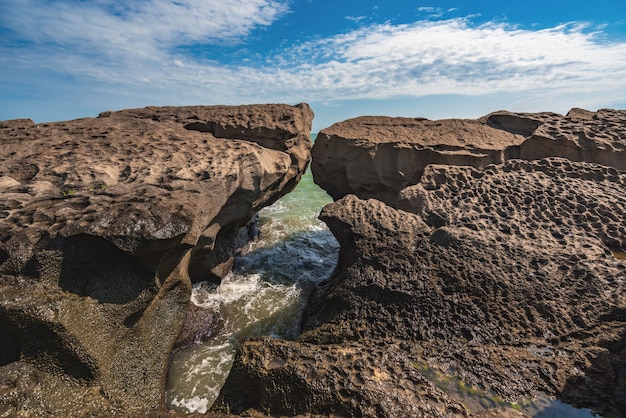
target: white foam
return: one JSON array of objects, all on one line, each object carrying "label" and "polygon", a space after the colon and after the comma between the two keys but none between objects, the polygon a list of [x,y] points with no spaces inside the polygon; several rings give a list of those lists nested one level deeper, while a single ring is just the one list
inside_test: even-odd
[{"label": "white foam", "polygon": [[251,335],[268,335],[283,338],[295,338],[298,332],[302,306],[308,291],[328,274],[334,265],[338,245],[324,224],[316,219],[317,211],[308,209],[305,201],[294,201],[284,200],[260,211],[260,235],[258,239],[250,243],[236,260],[234,270],[222,280],[219,286],[208,282],[197,283],[192,290],[191,301],[198,306],[218,311],[224,322],[223,330],[209,341],[185,348],[174,356],[170,365],[168,400],[171,406],[180,411],[205,413],[216,399],[233,363],[237,345],[241,338]]},{"label": "white foam", "polygon": [[206,308],[218,309],[222,306],[231,304],[236,301],[248,296],[255,294],[259,288],[261,280],[260,274],[242,275],[238,275],[231,273],[224,278],[219,286],[215,287],[206,282],[202,282],[195,285],[192,291],[191,301],[198,306]]},{"label": "white foam", "polygon": [[175,398],[171,401],[171,405],[180,408],[184,408],[190,413],[198,412],[199,413],[205,413],[208,411],[210,399],[197,396],[195,396],[191,398],[185,398],[181,399]]}]

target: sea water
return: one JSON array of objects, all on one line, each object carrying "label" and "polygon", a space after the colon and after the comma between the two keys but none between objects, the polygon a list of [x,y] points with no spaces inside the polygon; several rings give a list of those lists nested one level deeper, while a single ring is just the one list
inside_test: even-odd
[{"label": "sea water", "polygon": [[259,211],[259,238],[250,244],[241,255],[236,258],[233,270],[218,286],[207,283],[198,283],[193,287],[191,300],[195,305],[218,311],[225,322],[220,332],[211,340],[182,349],[172,356],[168,378],[167,401],[173,409],[183,412],[206,412],[217,397],[229,373],[239,341],[246,336],[267,335],[285,339],[294,339],[298,335],[303,307],[311,292],[318,283],[328,277],[336,264],[339,246],[331,233],[317,217],[322,207],[333,200],[314,183],[311,174],[307,171],[296,189],[271,206]]}]

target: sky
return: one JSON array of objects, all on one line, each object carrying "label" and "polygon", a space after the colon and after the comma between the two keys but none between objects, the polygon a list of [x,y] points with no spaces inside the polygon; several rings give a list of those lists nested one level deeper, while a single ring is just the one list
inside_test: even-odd
[{"label": "sky", "polygon": [[345,119],[362,115],[379,115],[439,118],[475,118],[499,109],[528,112],[549,111],[565,113],[571,108],[626,108],[626,3],[622,0],[515,1],[317,0],[135,0],[0,0],[0,119],[27,118],[42,122],[97,116],[102,111],[149,106],[309,102],[315,113],[313,132]]}]

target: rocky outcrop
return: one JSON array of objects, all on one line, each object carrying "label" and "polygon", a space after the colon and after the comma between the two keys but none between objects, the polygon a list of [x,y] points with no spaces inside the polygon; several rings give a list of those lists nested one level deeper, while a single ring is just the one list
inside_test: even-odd
[{"label": "rocky outcrop", "polygon": [[[321,146],[312,155],[317,184],[328,185],[330,195],[339,197],[346,184],[361,195],[348,194],[323,209],[321,216],[341,244],[339,262],[331,277],[320,285],[311,297],[303,319],[303,333],[294,342],[248,340],[238,352],[235,364],[215,408],[234,412],[249,409],[281,414],[310,413],[368,416],[520,416],[517,410],[540,392],[608,416],[624,417],[626,385],[626,263],[623,258],[626,245],[626,171],[621,168],[625,126],[602,119],[605,128],[596,127],[597,136],[612,138],[613,158],[604,157],[603,163],[579,161],[571,151],[563,151],[569,158],[539,158],[523,145],[542,130],[528,116],[497,112],[480,121],[441,122],[450,126],[482,126],[483,132],[500,132],[516,143],[500,153],[498,165],[459,163],[457,159],[439,160],[444,154],[427,161],[417,159],[419,146],[406,146],[407,168],[390,167],[392,181],[381,181],[366,189],[356,175],[360,157],[363,177],[375,179],[376,163],[392,155],[386,145],[396,140],[401,129],[392,128],[385,140],[383,130],[349,130],[353,142],[340,138],[342,123],[328,129]],[[595,124],[603,115],[623,115],[622,111],[587,112],[575,109],[561,123]],[[466,148],[454,155],[468,155],[485,148],[482,134],[474,145],[468,136]],[[572,140],[571,149],[590,142],[580,141],[580,135],[561,135],[554,141]],[[589,158],[597,158],[608,143],[597,140]],[[322,165],[334,158],[335,183]],[[341,173],[339,157],[355,171]],[[408,173],[415,173],[415,184],[399,180]],[[379,135],[379,146],[362,138],[367,135]],[[253,387],[252,395],[242,396],[240,387]],[[304,401],[294,402],[293,386]],[[491,127],[499,117],[503,115],[498,128]],[[548,121],[557,116],[542,113]]]},{"label": "rocky outcrop", "polygon": [[547,157],[563,157],[573,161],[594,162],[626,170],[626,148],[624,144],[624,124],[626,120],[626,111],[605,109],[595,112],[573,109],[565,116],[553,113],[515,113],[503,111],[493,113],[477,120],[450,119],[433,121],[421,118],[361,117],[337,123],[319,133],[312,151],[313,160],[311,167],[316,182],[336,200],[348,194],[355,194],[365,199],[375,198],[396,206],[399,191],[420,181],[424,168],[430,164],[462,165],[481,169],[491,164],[500,164],[511,159],[539,159]]},{"label": "rocky outcrop", "polygon": [[[4,413],[29,416],[138,415],[164,410],[164,386],[170,352],[178,339],[178,344],[205,336],[207,331],[185,324],[192,280],[217,280],[228,271],[235,250],[253,229],[246,226],[260,208],[273,202],[294,188],[309,162],[311,111],[306,104],[293,107],[284,105],[156,107],[102,113],[99,117],[39,125],[27,120],[0,122],[3,153],[0,159],[0,356],[0,407]],[[207,315],[193,311],[190,320]]]},{"label": "rocky outcrop", "polygon": [[626,145],[625,140],[626,110],[603,109],[593,112],[582,109],[574,108],[565,117],[559,114],[551,113],[514,113],[502,111],[493,113],[482,118],[487,125],[499,129],[524,136],[525,140],[520,145],[518,151],[510,153],[516,158],[531,160],[549,157],[563,157],[572,161],[593,162],[613,167],[622,170],[626,170]]}]

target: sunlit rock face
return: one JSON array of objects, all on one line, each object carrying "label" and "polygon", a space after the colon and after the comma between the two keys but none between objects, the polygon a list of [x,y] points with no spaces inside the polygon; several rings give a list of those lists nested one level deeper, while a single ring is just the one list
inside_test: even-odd
[{"label": "sunlit rock face", "polygon": [[2,386],[12,389],[0,393],[2,410],[25,411],[33,416],[141,414],[164,409],[163,392],[171,347],[186,343],[189,326],[177,341],[187,315],[192,280],[218,280],[229,271],[234,251],[248,235],[246,226],[260,208],[272,203],[295,187],[309,162],[312,112],[306,103],[295,106],[279,105],[156,107],[102,113],[99,117],[43,124],[22,120],[0,122],[0,194],[0,353]]},{"label": "sunlit rock face", "polygon": [[[303,318],[303,331],[296,342],[248,341],[239,351],[234,367],[215,408],[231,412],[249,408],[281,414],[332,413],[366,416],[403,416],[414,414],[441,416],[505,416],[540,392],[608,416],[624,416],[626,384],[626,324],[626,263],[622,257],[626,244],[626,173],[625,169],[626,129],[623,111],[604,110],[597,112],[574,110],[568,115],[495,113],[475,121],[429,121],[392,118],[358,118],[323,130],[314,145],[312,166],[316,181],[337,200],[323,209],[320,216],[341,244],[339,261],[334,273],[313,292]],[[484,411],[484,403],[476,407],[469,398],[460,399],[428,378],[434,370],[449,375],[461,387],[496,395],[508,405],[492,405],[506,410]],[[236,397],[243,382],[258,389],[251,396]],[[429,140],[409,140],[411,130],[420,132]],[[294,384],[303,401],[292,401]]]},{"label": "sunlit rock face", "polygon": [[482,169],[491,164],[500,164],[510,159],[523,159],[530,160],[548,157],[562,157],[574,161],[593,162],[614,167],[622,170],[626,169],[626,146],[624,142],[626,111],[606,109],[593,112],[573,108],[567,116],[551,113],[515,113],[504,111],[495,112],[476,120],[461,119],[431,120],[420,118],[396,118],[381,116],[364,116],[337,123],[320,131],[312,151],[313,159],[311,167],[316,182],[336,200],[348,194],[354,194],[362,198],[375,198],[396,206],[400,190],[419,182],[426,166],[430,164],[459,165]]}]

